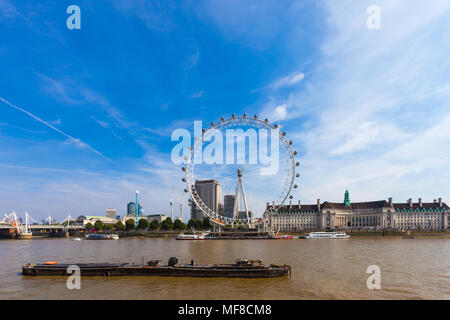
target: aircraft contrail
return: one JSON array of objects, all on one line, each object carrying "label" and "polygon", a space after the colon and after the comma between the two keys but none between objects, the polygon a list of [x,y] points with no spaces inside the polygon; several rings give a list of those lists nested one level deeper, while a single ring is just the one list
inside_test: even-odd
[{"label": "aircraft contrail", "polygon": [[100,152],[82,141],[81,140],[71,136],[53,126],[47,122],[41,119],[29,112],[11,103],[5,99],[1,97],[0,96],[0,101],[1,101],[11,107],[24,113],[36,120],[57,132],[76,143],[78,145],[82,147],[84,147],[90,150],[104,158],[108,160],[110,160],[110,159],[106,157]]}]

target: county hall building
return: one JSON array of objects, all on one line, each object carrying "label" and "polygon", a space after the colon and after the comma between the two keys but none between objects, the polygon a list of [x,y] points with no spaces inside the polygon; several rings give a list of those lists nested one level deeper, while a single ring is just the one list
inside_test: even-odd
[{"label": "county hall building", "polygon": [[352,229],[382,229],[386,228],[404,230],[423,230],[447,230],[449,226],[449,218],[450,210],[449,206],[442,202],[442,197],[430,203],[424,203],[420,197],[416,203],[410,199],[405,203],[394,203],[391,198],[387,200],[351,203],[348,190],[346,190],[343,203],[338,203],[325,201],[321,203],[319,198],[317,204],[302,205],[299,200],[297,205],[292,204],[281,206],[276,211],[272,210],[273,205],[267,204],[268,225],[274,230],[287,231]]}]

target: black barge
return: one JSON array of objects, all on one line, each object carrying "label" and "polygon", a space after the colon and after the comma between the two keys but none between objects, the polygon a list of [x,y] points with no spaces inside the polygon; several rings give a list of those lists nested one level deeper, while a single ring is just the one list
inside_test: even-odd
[{"label": "black barge", "polygon": [[193,259],[190,264],[178,264],[178,259],[175,257],[169,258],[168,265],[160,265],[160,260],[152,260],[147,262],[147,265],[126,263],[96,263],[60,264],[55,262],[39,264],[27,264],[22,266],[22,274],[34,276],[45,275],[53,275],[68,276],[73,274],[73,267],[69,269],[69,266],[78,266],[80,269],[81,276],[167,276],[190,277],[222,277],[245,278],[266,278],[286,276],[291,273],[291,267],[287,265],[271,264],[267,266],[263,264],[261,260],[243,260],[239,259],[233,264],[196,264]]}]

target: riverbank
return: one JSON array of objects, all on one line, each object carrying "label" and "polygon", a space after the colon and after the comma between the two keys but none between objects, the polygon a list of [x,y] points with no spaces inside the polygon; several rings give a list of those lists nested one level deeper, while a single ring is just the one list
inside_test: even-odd
[{"label": "riverbank", "polygon": [[[413,230],[409,231],[389,230],[370,231],[350,230],[351,231],[344,231],[352,237],[380,237],[380,238],[388,236],[401,237],[407,236],[408,237],[439,237],[450,238],[450,231],[443,231]],[[129,237],[167,238],[175,238],[182,232],[177,230],[161,231],[146,231],[138,230],[140,231],[133,230],[135,231],[111,232],[105,232],[107,233],[118,233],[120,238]],[[225,239],[239,236],[243,238],[256,238],[269,234],[266,232],[248,231],[239,231],[232,231],[212,232],[208,233],[212,236]],[[69,233],[61,236],[49,235],[33,235],[33,239],[57,239],[61,237],[69,237]],[[279,235],[291,235],[295,237],[306,234],[306,232],[280,232]],[[84,237],[85,233],[83,232],[78,232],[72,233],[71,231],[70,237]],[[189,231],[184,231],[185,234],[193,234]],[[5,237],[1,239],[15,239]],[[104,232],[100,232],[97,234],[103,234]]]},{"label": "riverbank", "polygon": [[[443,231],[413,230],[409,231],[391,230],[364,231],[358,230],[348,230],[346,231],[342,231],[348,234],[352,237],[367,237],[367,236],[371,237],[400,236],[400,237],[407,236],[422,237],[420,236],[429,237],[427,236],[436,237],[450,237],[450,231]],[[296,236],[300,235],[304,235],[309,232],[285,232],[281,234],[283,234]]]},{"label": "riverbank", "polygon": [[[344,231],[352,237],[363,237],[368,236],[373,237],[396,236],[411,236],[418,237],[422,236],[427,237],[450,237],[450,231],[403,231],[391,230],[369,231],[351,230],[353,231]],[[120,233],[120,237],[126,237],[141,236],[145,237],[168,238],[176,237],[181,231],[131,231]],[[258,233],[253,231],[250,232],[246,231],[222,231],[221,233],[217,232],[211,232],[211,236],[220,236],[224,237],[238,234],[249,237],[267,234],[263,232]],[[302,232],[280,232],[279,235],[287,235],[298,236],[306,234]],[[190,232],[185,232],[185,234],[193,234]]]},{"label": "riverbank", "polygon": [[406,236],[410,236],[419,237],[423,236],[426,237],[430,236],[435,237],[450,237],[450,232],[448,231],[414,231],[406,232],[389,230],[387,231],[377,231],[373,232],[361,231],[355,231],[345,232],[348,234],[353,237],[358,236],[356,237],[362,236],[360,237],[367,236],[402,236],[400,237]]}]

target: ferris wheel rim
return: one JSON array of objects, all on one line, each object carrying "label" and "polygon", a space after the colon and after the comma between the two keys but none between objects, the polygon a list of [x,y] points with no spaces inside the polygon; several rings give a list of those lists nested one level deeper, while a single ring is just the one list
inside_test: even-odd
[{"label": "ferris wheel rim", "polygon": [[[262,120],[255,115],[254,117],[247,117],[245,113],[243,116],[232,115],[231,119],[222,117],[220,121],[216,123],[212,122],[210,127],[202,130],[202,136],[200,140],[202,141],[207,133],[219,128],[227,128],[237,124],[246,125],[257,128],[264,128],[277,132],[279,139],[287,152],[291,169],[290,179],[283,190],[281,199],[279,204],[272,205],[271,211],[275,211],[284,204],[289,196],[292,200],[291,189],[298,187],[294,183],[296,176],[295,169],[299,164],[295,159],[296,152],[292,150],[291,146],[292,142],[286,139],[286,133],[279,130],[278,125],[269,123],[268,119]],[[228,225],[243,225],[247,223],[258,225],[267,222],[268,218],[266,214],[267,208],[262,217],[258,218],[254,217],[250,221],[246,219],[239,219],[226,217],[210,209],[203,201],[195,188],[194,179],[195,156],[196,148],[199,144],[198,138],[195,138],[188,157],[185,157],[186,165],[183,169],[185,172],[185,178],[183,179],[187,187],[184,192],[189,192],[192,200],[198,209],[199,208],[203,216],[209,217],[215,223],[223,226]]]}]

